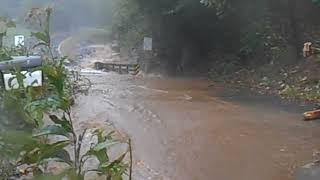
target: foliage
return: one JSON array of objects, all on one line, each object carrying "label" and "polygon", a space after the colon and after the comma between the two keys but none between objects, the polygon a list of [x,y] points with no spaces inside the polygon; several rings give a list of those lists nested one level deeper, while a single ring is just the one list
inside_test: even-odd
[{"label": "foliage", "polygon": [[0,48],[0,61],[5,60],[10,60],[12,56],[28,56],[32,54],[32,53],[27,47],[20,45],[21,46],[4,47]]},{"label": "foliage", "polygon": [[320,0],[312,0],[312,2],[318,5],[320,5]]},{"label": "foliage", "polygon": [[[217,49],[222,49],[222,51],[227,51],[239,56],[240,63],[252,61],[250,64],[259,63],[265,63],[272,62],[280,57],[281,54],[286,54],[291,46],[296,46],[296,41],[304,39],[311,39],[304,37],[304,33],[296,33],[303,28],[308,29],[309,27],[302,27],[293,28],[294,24],[305,23],[311,21],[316,22],[317,19],[307,18],[305,11],[296,11],[294,1],[242,0],[244,1],[220,0],[164,0],[160,1],[152,0],[119,0],[118,2],[115,25],[115,32],[119,33],[120,45],[127,49],[140,48],[143,41],[143,37],[148,36],[154,38],[154,53],[161,62],[166,65],[168,69],[175,65],[172,69],[178,69],[177,66],[183,64],[183,50],[188,43],[194,45],[193,52],[199,56],[208,56],[211,51]],[[297,1],[297,5],[305,5],[305,9],[309,8],[311,9],[309,0],[304,1]],[[263,57],[262,61],[259,60]],[[293,8],[287,8],[289,6]]]},{"label": "foliage", "polygon": [[223,15],[224,11],[225,12],[227,5],[227,0],[202,0],[199,2],[207,6],[212,7],[215,9],[216,9],[218,17],[219,16]]},{"label": "foliage", "polygon": [[249,26],[245,29],[243,29],[243,33],[242,31],[243,37],[242,36],[241,41],[243,45],[240,49],[240,52],[242,55],[249,56],[258,51],[257,50],[257,49],[263,47],[263,49],[268,50],[274,49],[279,46],[280,47],[284,47],[285,45],[284,39],[278,33],[273,30],[269,22],[264,20],[265,24],[262,24],[258,22],[254,22]]},{"label": "foliage", "polygon": [[12,28],[16,26],[15,22],[9,18],[7,17],[0,17],[0,48],[2,48],[3,44],[3,37],[6,35],[8,28]]},{"label": "foliage", "polygon": [[[40,42],[35,47],[41,48],[45,62],[41,69],[45,78],[43,87],[38,89],[24,86],[23,81],[25,74],[20,71],[19,67],[12,71],[14,78],[9,80],[9,85],[15,78],[18,83],[18,88],[10,91],[0,91],[1,106],[0,109],[10,110],[7,117],[0,117],[6,120],[0,122],[11,122],[12,119],[11,114],[18,115],[18,121],[22,120],[31,128],[19,127],[11,128],[4,131],[0,131],[0,153],[2,158],[11,159],[15,167],[22,165],[27,165],[26,171],[31,172],[35,178],[44,179],[46,175],[46,166],[48,162],[63,163],[68,167],[58,175],[53,175],[50,177],[61,179],[65,177],[72,179],[79,180],[84,179],[86,173],[93,171],[105,176],[109,179],[122,179],[130,165],[125,163],[124,159],[130,151],[131,147],[130,141],[124,140],[115,140],[112,132],[105,134],[104,131],[97,129],[93,130],[87,129],[80,134],[76,133],[71,112],[72,108],[73,95],[75,94],[77,85],[70,83],[70,74],[64,65],[65,56],[57,59],[53,56],[50,38],[50,17],[52,12],[51,8],[38,8],[32,10],[28,16],[27,21],[32,24],[38,24],[40,31],[31,34]],[[109,149],[120,143],[128,144],[128,150],[121,154],[115,159],[111,158],[109,154]],[[99,163],[96,169],[85,169],[86,161],[93,158],[97,159]],[[88,151],[84,152],[84,140],[87,135],[97,138],[92,143]],[[44,126],[44,117],[49,117],[52,123]],[[4,125],[8,128],[8,123]]]},{"label": "foliage", "polygon": [[[213,23],[217,18],[217,14],[223,14],[218,12],[218,10],[214,8],[214,4],[208,8],[209,4],[195,0],[165,0],[161,1],[151,0],[120,0],[117,4],[117,8],[115,16],[114,27],[115,32],[119,34],[120,46],[127,49],[140,48],[144,37],[147,36],[156,39],[154,46],[158,48],[157,50],[164,50],[159,54],[167,54],[169,53],[164,51],[180,51],[181,45],[186,43],[182,40],[190,40],[184,36],[191,38],[197,38],[194,32],[201,34],[198,39],[192,39],[192,41],[202,42],[207,41],[205,44],[212,44],[213,40],[207,32],[215,33],[213,27],[217,25]],[[174,53],[170,53],[171,56]]]},{"label": "foliage", "polygon": [[7,32],[8,28],[12,28],[16,26],[15,22],[9,18],[7,17],[0,17],[0,34],[5,34]]}]

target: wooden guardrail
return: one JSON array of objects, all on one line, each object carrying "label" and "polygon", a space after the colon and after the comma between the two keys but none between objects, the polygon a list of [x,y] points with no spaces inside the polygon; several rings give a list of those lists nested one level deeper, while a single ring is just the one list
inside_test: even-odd
[{"label": "wooden guardrail", "polygon": [[140,71],[140,65],[138,64],[131,64],[113,63],[106,63],[96,62],[94,65],[96,70],[101,70],[117,72],[120,74],[128,74],[137,75]]}]

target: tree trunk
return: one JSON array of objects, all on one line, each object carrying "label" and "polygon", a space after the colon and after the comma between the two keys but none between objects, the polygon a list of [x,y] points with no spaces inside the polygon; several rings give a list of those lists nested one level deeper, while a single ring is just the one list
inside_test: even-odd
[{"label": "tree trunk", "polygon": [[296,16],[296,12],[297,0],[288,0],[289,15],[290,23],[290,30],[291,28],[290,36],[290,40],[295,49],[296,53],[295,55],[296,59],[299,57],[300,53],[299,34],[298,36],[298,26]]},{"label": "tree trunk", "polygon": [[3,46],[3,39],[4,35],[0,33],[0,48],[4,47]]}]

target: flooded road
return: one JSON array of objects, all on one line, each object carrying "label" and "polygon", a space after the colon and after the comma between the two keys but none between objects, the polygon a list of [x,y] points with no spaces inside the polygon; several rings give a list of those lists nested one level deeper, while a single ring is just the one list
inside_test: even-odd
[{"label": "flooded road", "polygon": [[[119,75],[115,73],[98,72],[83,70],[83,75],[90,79],[93,85],[88,96],[80,96],[75,107],[75,115],[80,119],[79,123],[96,121],[103,124],[110,122],[118,129],[128,134],[132,139],[134,148],[135,170],[135,179],[170,180],[292,180],[297,168],[319,157],[320,149],[320,122],[303,122],[301,115],[302,107],[291,108],[266,98],[261,101],[252,101],[251,98],[257,96],[251,93],[244,95],[239,94],[236,88],[230,88],[202,79],[168,79],[150,76],[136,77],[129,75]],[[84,63],[93,62],[91,58]]]}]

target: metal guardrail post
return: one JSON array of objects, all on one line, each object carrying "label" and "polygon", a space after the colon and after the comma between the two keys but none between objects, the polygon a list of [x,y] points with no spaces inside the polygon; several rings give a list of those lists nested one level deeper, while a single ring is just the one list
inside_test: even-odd
[{"label": "metal guardrail post", "polygon": [[[29,70],[34,68],[42,66],[42,60],[40,56],[13,56],[11,60],[1,61],[0,64],[0,77],[1,75],[0,85],[1,87],[8,90],[12,88],[6,87],[6,77],[7,79],[9,75],[9,77],[12,76],[11,71],[18,67],[21,71],[25,71],[30,73],[30,75],[28,78],[27,76],[26,80],[29,78],[33,78],[35,77],[30,77],[33,75],[32,74]],[[42,71],[41,74],[41,81],[43,81],[43,76]],[[40,84],[41,86],[43,82],[41,82]]]}]

